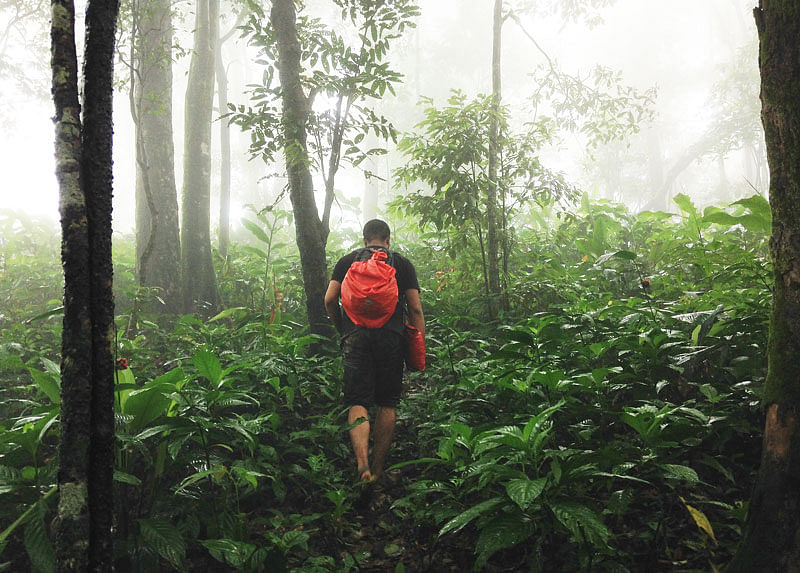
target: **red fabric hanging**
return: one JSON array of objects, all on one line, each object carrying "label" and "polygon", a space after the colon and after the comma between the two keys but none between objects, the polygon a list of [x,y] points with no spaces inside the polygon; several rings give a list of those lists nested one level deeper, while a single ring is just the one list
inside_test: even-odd
[{"label": "red fabric hanging", "polygon": [[356,261],[352,263],[345,276],[341,290],[342,302],[345,312],[355,325],[370,328],[379,328],[385,325],[394,313],[398,302],[398,287],[395,277],[396,269],[386,263],[387,253],[377,249],[372,254],[371,258],[365,261]]},{"label": "red fabric hanging", "polygon": [[426,351],[425,342],[421,332],[415,327],[405,323],[406,353],[406,365],[410,370],[419,371],[424,371],[426,364]]}]

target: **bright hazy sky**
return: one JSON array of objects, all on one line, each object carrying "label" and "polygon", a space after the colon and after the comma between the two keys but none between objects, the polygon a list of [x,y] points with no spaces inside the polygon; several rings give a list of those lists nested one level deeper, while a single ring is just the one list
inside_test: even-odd
[{"label": "bright hazy sky", "polygon": [[[551,54],[557,57],[567,71],[588,71],[594,61],[622,70],[626,80],[642,88],[658,85],[660,104],[678,111],[689,145],[692,137],[701,132],[708,116],[704,108],[708,91],[715,78],[715,68],[742,38],[753,33],[752,17],[746,4],[737,0],[673,0],[665,3],[654,0],[619,0],[616,4],[602,12],[606,23],[590,31],[578,26],[538,27],[536,21],[530,21],[530,29]],[[2,208],[23,209],[31,214],[58,218],[58,192],[54,174],[52,106],[46,93],[39,101],[19,95],[12,98],[14,118],[4,114],[0,125],[0,169],[3,174]],[[128,232],[133,224],[133,182],[132,131],[126,96],[117,98],[115,157],[115,229]],[[464,5],[472,11],[484,9],[490,19],[492,1],[486,0],[421,0],[422,16],[420,30],[422,46]],[[176,69],[175,109],[176,163],[180,163],[183,89],[184,71]],[[525,74],[526,54],[506,46],[504,66],[504,84],[510,74]],[[486,84],[477,89],[486,90],[489,84],[489,46],[485,46],[475,64],[485,70]],[[520,42],[520,34],[506,25],[503,40]],[[689,77],[693,89],[671,89],[672,81],[667,78],[677,78],[676,86]],[[466,77],[464,86],[452,86],[474,91],[473,81]],[[231,101],[243,101],[243,97],[231,94]],[[477,25],[488,26],[490,20],[480,20]],[[179,191],[181,170],[176,164]],[[475,52],[474,46],[464,46],[465,50]],[[185,58],[180,65],[186,67]]]}]

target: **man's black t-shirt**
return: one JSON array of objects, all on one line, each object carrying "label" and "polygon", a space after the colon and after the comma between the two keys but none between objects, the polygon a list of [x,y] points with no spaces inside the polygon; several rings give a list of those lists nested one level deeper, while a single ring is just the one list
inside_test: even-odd
[{"label": "man's black t-shirt", "polygon": [[[406,258],[394,251],[386,250],[391,254],[389,263],[396,269],[395,277],[398,284],[399,300],[393,315],[383,328],[395,331],[400,334],[404,334],[403,315],[403,310],[405,303],[405,291],[409,289],[419,290],[419,285],[414,265]],[[355,260],[358,253],[364,249],[364,246],[342,257],[335,265],[331,279],[340,283],[344,281],[345,276],[351,265]],[[355,330],[356,326],[343,310],[342,315],[342,335],[344,336]]]}]

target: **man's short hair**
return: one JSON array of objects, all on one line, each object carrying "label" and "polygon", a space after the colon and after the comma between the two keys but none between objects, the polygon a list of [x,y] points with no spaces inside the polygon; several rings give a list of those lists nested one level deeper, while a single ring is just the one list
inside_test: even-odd
[{"label": "man's short hair", "polygon": [[365,224],[363,231],[363,238],[367,241],[375,240],[384,241],[390,237],[390,229],[387,223],[379,219],[372,219]]}]

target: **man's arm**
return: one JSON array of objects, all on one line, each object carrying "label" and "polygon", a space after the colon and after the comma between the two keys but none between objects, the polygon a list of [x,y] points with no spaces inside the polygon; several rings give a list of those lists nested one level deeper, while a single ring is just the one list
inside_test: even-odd
[{"label": "man's arm", "polygon": [[341,291],[341,283],[331,279],[324,297],[324,302],[326,309],[328,315],[332,320],[337,332],[341,335],[342,321],[341,308],[340,310],[339,299]]},{"label": "man's arm", "polygon": [[425,336],[425,321],[420,296],[419,290],[415,289],[406,289],[405,294],[410,324],[420,331],[424,340]]}]

